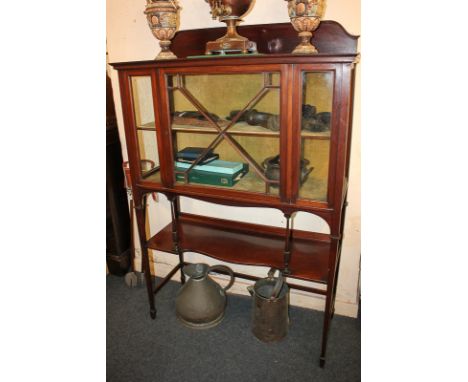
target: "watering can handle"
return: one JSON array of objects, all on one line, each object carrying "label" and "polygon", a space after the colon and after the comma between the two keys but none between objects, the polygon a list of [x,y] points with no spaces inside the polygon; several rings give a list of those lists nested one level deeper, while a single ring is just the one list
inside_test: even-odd
[{"label": "watering can handle", "polygon": [[[283,286],[284,280],[282,272],[279,269],[278,271],[278,276],[277,281],[274,287],[271,295],[270,300],[273,300],[277,298]],[[276,270],[272,268],[268,273],[268,278],[273,278],[273,276]]]},{"label": "watering can handle", "polygon": [[232,270],[228,267],[223,265],[213,265],[215,266],[210,266],[207,273],[217,269],[226,271],[230,276],[230,281],[227,286],[224,287],[223,290],[226,291],[234,284],[234,274]]}]

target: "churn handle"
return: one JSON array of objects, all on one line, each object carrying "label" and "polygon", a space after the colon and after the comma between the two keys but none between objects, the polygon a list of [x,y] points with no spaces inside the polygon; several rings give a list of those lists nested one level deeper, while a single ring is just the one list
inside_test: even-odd
[{"label": "churn handle", "polygon": [[[273,289],[272,294],[269,300],[273,300],[277,298],[283,286],[284,280],[282,272],[278,269],[278,276],[277,281]],[[268,273],[268,278],[273,278],[276,269],[273,268],[272,267]]]},{"label": "churn handle", "polygon": [[217,269],[221,270],[225,270],[230,276],[231,277],[230,281],[227,286],[224,287],[223,290],[226,291],[234,284],[234,274],[232,270],[228,267],[223,265],[213,265],[215,266],[210,266],[207,273]]}]

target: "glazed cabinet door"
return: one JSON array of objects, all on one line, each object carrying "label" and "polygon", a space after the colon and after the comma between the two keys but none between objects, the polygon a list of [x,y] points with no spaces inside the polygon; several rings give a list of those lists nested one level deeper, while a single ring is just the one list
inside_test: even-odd
[{"label": "glazed cabinet door", "polygon": [[283,76],[284,65],[264,65],[259,66],[193,68],[188,69],[176,68],[161,70],[158,79],[164,92],[161,96],[162,101],[161,126],[168,132],[165,143],[169,150],[165,155],[173,169],[172,184],[167,185],[183,190],[194,190],[205,193],[217,193],[254,194],[278,199],[285,194],[285,165],[280,162],[281,153],[286,149],[283,137],[287,123],[287,117],[284,111],[287,104],[287,95],[282,88],[288,86]]},{"label": "glazed cabinet door", "polygon": [[332,206],[334,198],[336,164],[337,154],[337,145],[340,127],[340,100],[338,96],[340,92],[340,75],[341,71],[339,65],[309,65],[299,65],[294,72],[295,81],[293,124],[294,134],[296,138],[294,142],[292,171],[293,177],[294,200],[299,204],[314,205],[326,207]]},{"label": "glazed cabinet door", "polygon": [[124,121],[125,121],[126,139],[132,176],[134,177],[133,182],[137,183],[143,180],[161,183],[160,166],[160,144],[158,141],[158,136],[160,132],[158,125],[155,121],[155,103],[156,85],[154,72],[142,71],[125,71],[119,73],[120,77],[120,87],[122,92]]}]

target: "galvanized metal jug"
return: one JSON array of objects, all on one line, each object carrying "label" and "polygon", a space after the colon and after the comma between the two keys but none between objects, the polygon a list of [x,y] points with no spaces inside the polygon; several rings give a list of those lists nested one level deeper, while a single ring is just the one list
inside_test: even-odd
[{"label": "galvanized metal jug", "polygon": [[[222,265],[209,266],[206,264],[190,264],[183,267],[183,272],[189,278],[181,288],[178,293],[176,299],[176,315],[183,324],[189,327],[199,329],[204,329],[213,327],[220,323],[224,316],[226,301],[226,291],[234,284],[234,276],[233,272],[229,267]],[[231,278],[227,286],[223,288],[208,276],[208,273],[215,270],[223,270],[229,273]]]},{"label": "galvanized metal jug", "polygon": [[252,320],[252,332],[258,339],[264,342],[272,342],[281,340],[287,335],[289,323],[288,307],[289,303],[289,287],[284,281],[281,270],[277,278],[274,277],[275,269],[271,269],[268,273],[268,277],[257,281],[254,286],[246,287],[253,297]]}]

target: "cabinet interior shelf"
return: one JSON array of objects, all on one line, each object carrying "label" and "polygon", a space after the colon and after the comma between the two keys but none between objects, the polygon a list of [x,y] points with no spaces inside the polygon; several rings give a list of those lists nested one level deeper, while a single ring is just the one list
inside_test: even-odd
[{"label": "cabinet interior shelf", "polygon": [[[250,125],[244,122],[239,122],[233,126],[228,130],[229,134],[247,136],[264,136],[279,137],[279,132],[275,132],[261,126]],[[217,134],[218,132],[215,128],[209,127],[192,126],[173,124],[172,126],[172,130],[178,132],[208,134]],[[319,139],[330,140],[330,131],[320,132],[312,132],[303,130],[300,137],[305,138]],[[153,122],[137,126],[137,130],[145,130],[154,131],[156,126]]]},{"label": "cabinet interior shelf", "polygon": [[[285,229],[276,227],[225,220],[190,214],[182,213],[178,220],[179,244],[182,251],[187,252],[195,252],[224,261],[240,264],[283,268],[283,254],[285,243]],[[302,231],[292,230],[292,246],[289,277],[326,284],[328,272],[328,263],[331,244],[328,235]],[[172,224],[169,224],[148,241],[148,248],[175,254],[173,245]]]}]

